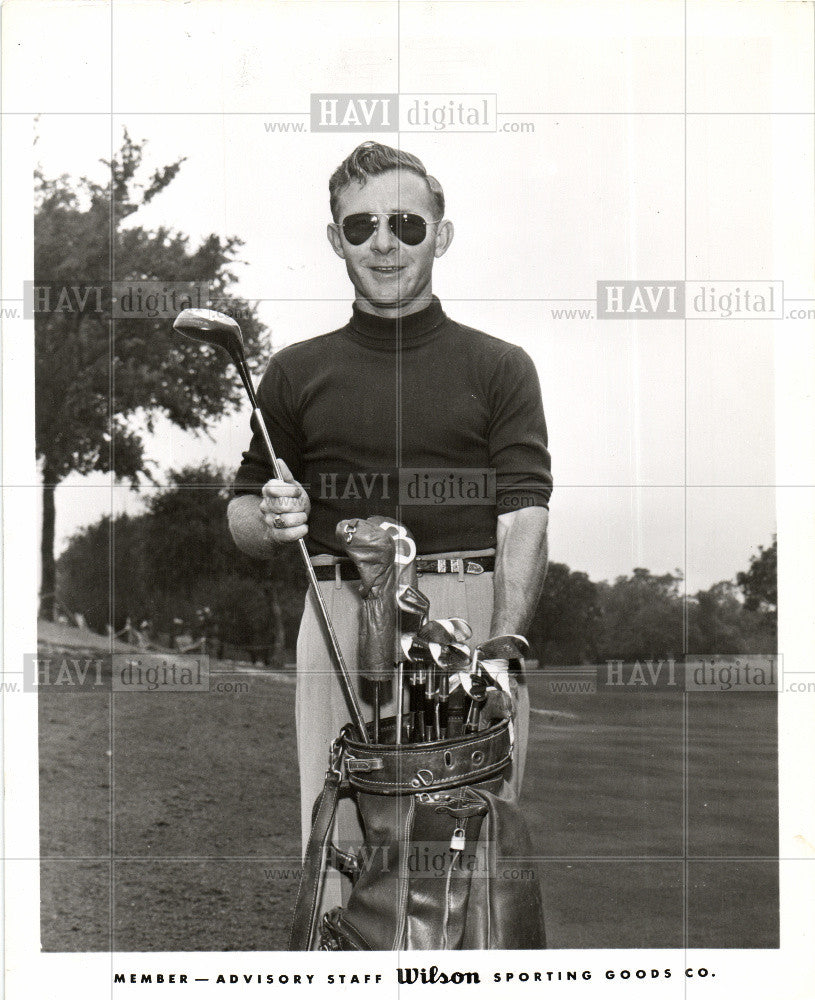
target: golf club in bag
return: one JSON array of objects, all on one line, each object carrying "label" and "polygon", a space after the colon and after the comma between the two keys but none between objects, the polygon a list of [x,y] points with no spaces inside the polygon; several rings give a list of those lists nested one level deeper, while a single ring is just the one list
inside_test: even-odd
[{"label": "golf club in bag", "polygon": [[[252,430],[260,435],[276,477],[282,479],[276,455],[258,404],[252,380],[247,366],[242,334],[238,323],[230,316],[210,309],[192,308],[181,311],[172,326],[176,331],[193,340],[224,349],[235,365],[244,386],[252,407],[250,422]],[[357,696],[326,606],[318,586],[316,575],[310,560],[304,539],[300,538],[297,543],[302,557],[311,590],[318,607],[319,617],[328,639],[340,683],[352,721],[363,742],[368,742],[368,735]]]}]

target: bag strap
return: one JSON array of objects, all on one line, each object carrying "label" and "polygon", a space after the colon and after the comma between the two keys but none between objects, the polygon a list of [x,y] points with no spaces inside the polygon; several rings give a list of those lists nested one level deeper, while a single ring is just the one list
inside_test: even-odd
[{"label": "bag strap", "polygon": [[316,926],[317,911],[325,868],[326,846],[332,830],[342,779],[342,760],[344,753],[344,746],[340,741],[332,745],[331,762],[326,773],[325,783],[316,807],[311,831],[305,854],[303,872],[296,902],[288,950],[299,951],[309,951]]}]

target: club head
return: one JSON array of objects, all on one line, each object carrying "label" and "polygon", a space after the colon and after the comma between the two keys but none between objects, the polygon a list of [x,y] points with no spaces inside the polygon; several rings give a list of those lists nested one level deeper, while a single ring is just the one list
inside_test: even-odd
[{"label": "club head", "polygon": [[515,634],[507,634],[493,637],[487,640],[478,647],[478,653],[479,659],[522,659],[530,650],[529,644],[525,637]]},{"label": "club head", "polygon": [[244,344],[240,326],[232,317],[214,310],[203,308],[190,308],[182,311],[173,324],[174,329],[188,338],[225,349],[234,358],[244,356]]},{"label": "club head", "polygon": [[402,586],[397,591],[397,604],[401,611],[415,615],[423,621],[419,623],[420,625],[426,618],[429,611],[430,605],[429,599],[422,592],[411,586]]}]

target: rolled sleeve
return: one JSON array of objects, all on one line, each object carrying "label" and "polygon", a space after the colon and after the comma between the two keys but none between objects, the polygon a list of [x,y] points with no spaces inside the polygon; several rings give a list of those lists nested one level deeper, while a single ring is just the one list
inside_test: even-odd
[{"label": "rolled sleeve", "polygon": [[553,485],[547,430],[542,401],[539,378],[533,360],[520,347],[513,347],[500,360],[492,382],[489,445],[490,463],[496,474],[496,508],[499,515],[530,506],[548,507]]}]

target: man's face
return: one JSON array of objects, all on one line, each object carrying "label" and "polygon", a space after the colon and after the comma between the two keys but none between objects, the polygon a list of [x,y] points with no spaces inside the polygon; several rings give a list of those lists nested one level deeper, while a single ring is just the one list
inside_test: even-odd
[{"label": "man's face", "polygon": [[[364,311],[385,317],[403,316],[424,308],[432,296],[432,269],[435,258],[445,252],[452,238],[452,224],[430,224],[437,219],[437,210],[429,188],[423,179],[411,171],[392,170],[371,178],[363,185],[355,182],[341,191],[338,201],[338,224],[328,225],[328,237],[336,253],[345,260],[347,272],[356,292],[357,303]],[[421,244],[412,247],[401,242],[389,228],[386,213],[406,212],[422,216],[428,223],[426,237]],[[376,230],[368,240],[357,246],[349,243],[342,232],[341,222],[348,216],[357,213],[376,214],[380,216]]]}]

